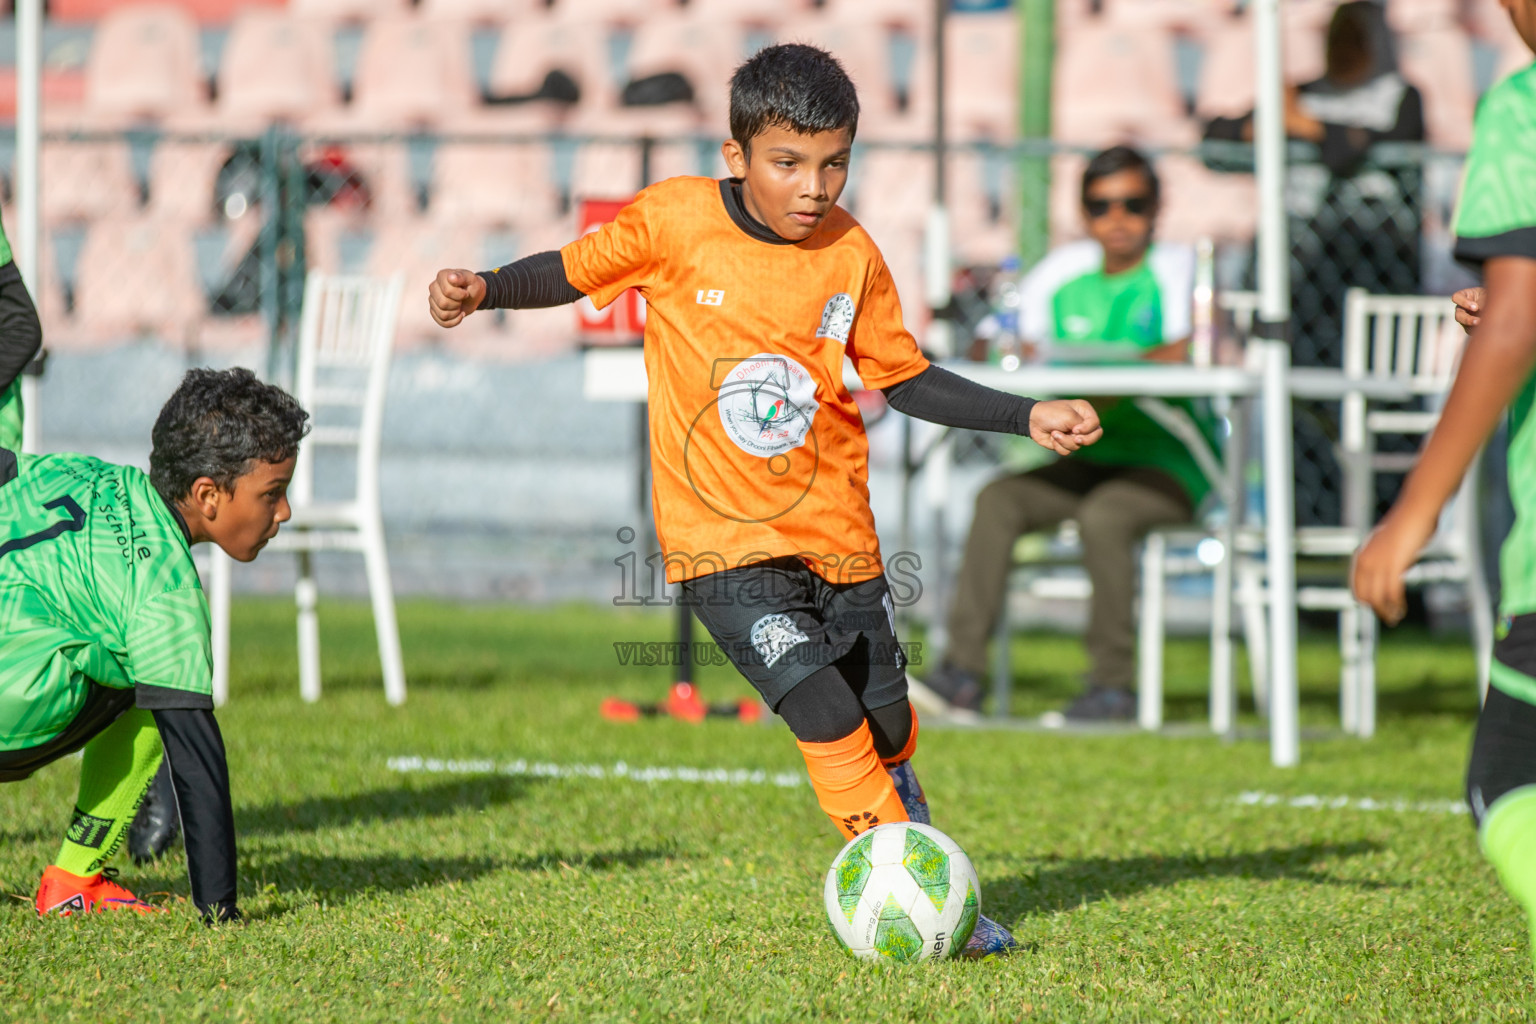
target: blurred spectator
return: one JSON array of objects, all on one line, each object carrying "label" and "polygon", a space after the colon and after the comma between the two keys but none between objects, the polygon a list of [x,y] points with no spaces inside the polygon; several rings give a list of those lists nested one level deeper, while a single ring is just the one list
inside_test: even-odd
[{"label": "blurred spectator", "polygon": [[[1014,544],[1020,535],[1051,528],[1070,518],[1077,522],[1085,567],[1093,587],[1086,641],[1091,663],[1086,692],[1065,713],[1078,721],[1134,718],[1135,647],[1133,609],[1136,575],[1135,546],[1152,527],[1188,522],[1210,487],[1188,447],[1128,398],[1093,398],[1105,429],[1103,440],[1075,455],[1031,471],[1002,476],[980,491],[949,618],[949,643],[944,664],[926,681],[929,688],[952,705],[974,711],[980,706],[987,643],[1004,603]],[[1159,181],[1149,161],[1137,151],[1120,145],[1095,156],[1085,169],[1080,196],[1089,238],[1053,249],[1025,278],[1020,289],[1019,330],[1027,355],[1047,350],[1051,359],[1063,361],[1140,359],[1181,362],[1188,354],[1195,258],[1191,247],[1152,243],[1159,202]],[[1168,408],[1191,419],[1210,439],[1212,423],[1189,402],[1169,402]]]},{"label": "blurred spectator", "polygon": [[[1419,292],[1422,166],[1418,154],[1376,148],[1378,143],[1417,143],[1426,137],[1421,93],[1398,74],[1395,44],[1380,3],[1357,0],[1339,5],[1327,29],[1324,77],[1287,90],[1285,119],[1288,136],[1317,145],[1315,163],[1292,159],[1287,169],[1286,202],[1291,215],[1292,287],[1292,362],[1304,366],[1340,366],[1342,359],[1342,310],[1346,289],[1358,286],[1374,293],[1411,294]],[[1337,430],[1332,407],[1299,402],[1296,415],[1297,521],[1303,525],[1338,523],[1340,514],[1339,475],[1332,451]],[[1218,141],[1251,141],[1252,113],[1239,118],[1218,118],[1209,123],[1204,137]],[[1216,169],[1249,170],[1252,163],[1213,158],[1207,161]]]}]

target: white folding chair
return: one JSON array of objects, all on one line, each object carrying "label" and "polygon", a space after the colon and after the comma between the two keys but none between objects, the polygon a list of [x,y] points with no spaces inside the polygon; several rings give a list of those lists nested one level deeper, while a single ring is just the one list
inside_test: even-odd
[{"label": "white folding chair", "polygon": [[[379,465],[383,409],[403,281],[400,274],[387,279],[328,275],[312,270],[307,279],[302,312],[295,397],[311,415],[313,428],[301,447],[288,497],[294,514],[269,545],[269,550],[293,551],[299,556],[296,590],[300,692],[305,701],[318,701],[321,689],[317,603],[318,591],[313,568],[314,553],[325,550],[351,550],[363,553],[388,703],[398,705],[405,701],[406,687],[381,515]],[[229,559],[214,551],[210,605],[214,620],[215,698],[219,704],[227,697]],[[355,492],[349,500],[318,499],[315,492],[316,454],[320,448],[351,449],[355,454]]]},{"label": "white folding chair", "polygon": [[[1344,476],[1343,525],[1339,527],[1305,527],[1297,529],[1296,548],[1298,559],[1349,559],[1372,527],[1376,475],[1408,473],[1416,460],[1417,452],[1383,452],[1377,440],[1386,435],[1421,438],[1430,434],[1438,420],[1440,404],[1453,379],[1465,339],[1449,300],[1435,296],[1373,295],[1359,288],[1346,292],[1343,370],[1351,377],[1394,380],[1405,385],[1427,408],[1403,410],[1372,408],[1361,393],[1350,394],[1342,402],[1339,459]],[[1407,575],[1409,585],[1454,581],[1467,587],[1480,690],[1485,695],[1493,641],[1491,599],[1481,563],[1477,465],[1472,467],[1440,522],[1438,530]],[[1341,684],[1341,720],[1344,730],[1366,738],[1374,734],[1376,619],[1369,609],[1355,602],[1347,578],[1335,585],[1303,585],[1296,590],[1299,609],[1338,611],[1340,616]],[[1261,559],[1245,558],[1239,563],[1238,601],[1267,602]],[[1258,538],[1250,538],[1247,547],[1258,548]]]}]

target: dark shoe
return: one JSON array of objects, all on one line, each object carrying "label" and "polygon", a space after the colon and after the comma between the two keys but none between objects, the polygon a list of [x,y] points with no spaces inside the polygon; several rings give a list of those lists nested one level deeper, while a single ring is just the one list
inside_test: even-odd
[{"label": "dark shoe", "polygon": [[945,662],[925,680],[926,686],[953,708],[975,712],[980,710],[984,692],[982,680],[977,674]]},{"label": "dark shoe", "polygon": [[1083,695],[1075,700],[1064,712],[1064,716],[1068,721],[1083,722],[1108,721],[1133,721],[1137,715],[1137,701],[1135,695],[1128,689],[1093,686]]},{"label": "dark shoe", "polygon": [[141,865],[152,862],[163,856],[179,835],[180,829],[179,815],[167,761],[163,759],[161,765],[144,796],[128,834],[129,853],[135,863]]}]

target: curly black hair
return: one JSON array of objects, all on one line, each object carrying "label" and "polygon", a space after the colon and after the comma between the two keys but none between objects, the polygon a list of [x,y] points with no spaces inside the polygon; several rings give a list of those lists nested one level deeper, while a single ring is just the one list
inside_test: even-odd
[{"label": "curly black hair", "polygon": [[856,132],[860,108],[855,87],[838,60],[823,49],[804,44],[781,44],[763,48],[738,67],[731,78],[729,123],[732,136],[750,157],[750,141],[769,127],[783,127],[803,135],[847,128],[851,138]]},{"label": "curly black hair", "polygon": [[250,369],[190,369],[161,410],[153,427],[150,475],[152,486],[170,504],[187,497],[195,480],[206,476],[225,492],[233,493],[236,479],[250,471],[253,461],[280,462],[295,456],[308,429],[309,414],[281,388],[261,382]]}]

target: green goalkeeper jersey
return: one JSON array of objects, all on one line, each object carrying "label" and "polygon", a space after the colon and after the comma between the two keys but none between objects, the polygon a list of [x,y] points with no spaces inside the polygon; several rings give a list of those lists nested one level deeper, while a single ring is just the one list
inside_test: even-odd
[{"label": "green goalkeeper jersey", "polygon": [[39,746],[65,729],[84,704],[91,682],[118,689],[136,688],[136,705],[149,709],[212,708],[209,609],[194,566],[184,525],[154,490],[143,471],[76,454],[34,456],[0,451],[0,751]]},{"label": "green goalkeeper jersey", "polygon": [[[1462,261],[1479,266],[1491,258],[1514,256],[1536,259],[1536,64],[1514,73],[1490,89],[1479,105],[1455,220],[1455,255]],[[1510,441],[1508,455],[1508,479],[1517,519],[1501,550],[1502,614],[1512,616],[1536,611],[1536,417],[1531,416],[1536,397],[1536,378],[1528,379],[1510,408]],[[1533,301],[1536,297],[1519,296],[1519,301]]]}]

